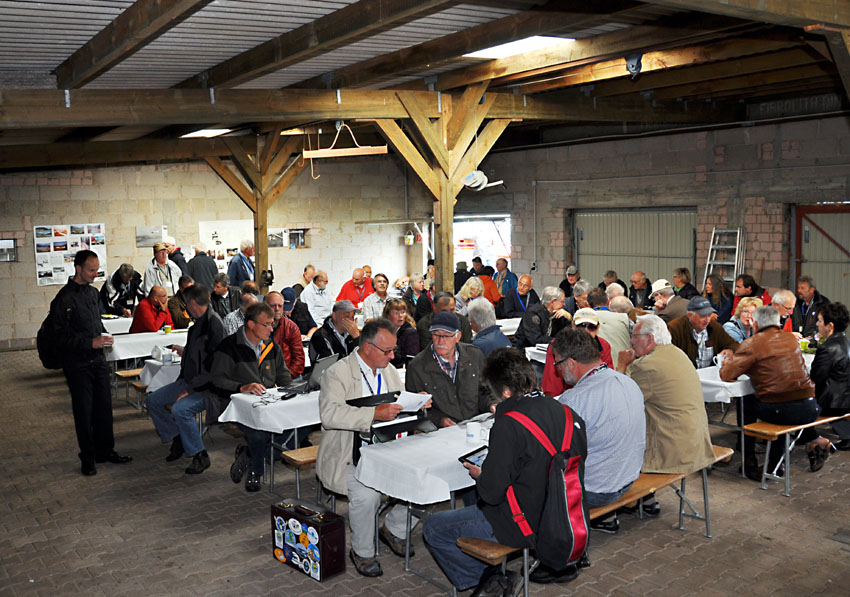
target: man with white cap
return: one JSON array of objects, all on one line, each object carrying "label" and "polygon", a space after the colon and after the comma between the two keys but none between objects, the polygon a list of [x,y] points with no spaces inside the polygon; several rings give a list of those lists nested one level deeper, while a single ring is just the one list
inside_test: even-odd
[{"label": "man with white cap", "polygon": [[174,236],[167,236],[164,240],[167,247],[168,255],[168,259],[177,265],[181,269],[182,274],[187,275],[189,274],[189,270],[187,262],[180,247],[176,243]]},{"label": "man with white cap", "polygon": [[675,296],[675,292],[668,280],[664,279],[658,279],[652,284],[651,293],[651,297],[655,302],[655,314],[663,320],[669,325],[671,321],[685,315],[687,311],[687,300],[681,297]]},{"label": "man with white cap", "polygon": [[731,356],[738,347],[738,344],[711,315],[715,312],[707,298],[700,296],[696,296],[687,301],[687,314],[667,323],[671,336],[673,345],[678,347],[686,354],[697,369],[712,366],[714,355]]}]

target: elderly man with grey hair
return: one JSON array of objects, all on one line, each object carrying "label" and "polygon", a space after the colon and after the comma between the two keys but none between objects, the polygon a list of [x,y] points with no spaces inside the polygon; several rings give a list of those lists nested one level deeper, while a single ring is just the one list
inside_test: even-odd
[{"label": "elderly man with grey hair", "polygon": [[236,332],[239,328],[243,326],[245,322],[245,314],[248,308],[253,304],[258,302],[258,297],[252,293],[246,292],[241,295],[239,308],[226,315],[223,322],[226,337]]},{"label": "elderly man with grey hair", "polygon": [[793,329],[793,314],[796,304],[797,299],[792,291],[784,289],[779,289],[771,296],[771,304],[778,312],[780,316],[780,320],[779,327],[784,331],[793,332],[798,339],[803,337],[801,333]]},{"label": "elderly man with grey hair", "polygon": [[346,357],[356,348],[360,333],[355,321],[355,306],[351,301],[347,300],[336,301],[332,308],[331,316],[326,318],[323,324],[312,336],[309,350],[311,362],[324,358],[337,353],[341,359]]},{"label": "elderly man with grey hair", "polygon": [[[715,462],[699,376],[685,353],[673,345],[670,333],[665,323],[656,314],[639,317],[631,339],[632,349],[620,352],[617,370],[623,372],[631,365],[629,374],[643,392],[646,423],[646,447],[642,472],[657,473],[688,473],[700,470]],[[657,505],[644,503],[644,512],[655,516],[660,509]]]},{"label": "elderly man with grey hair", "polygon": [[240,252],[232,258],[229,264],[227,274],[230,278],[230,282],[232,286],[241,288],[243,282],[247,280],[254,281],[255,278],[254,265],[251,259],[254,255],[254,240],[246,239],[240,242]]},{"label": "elderly man with grey hair", "polygon": [[533,346],[537,344],[548,344],[555,335],[562,329],[568,326],[571,320],[571,315],[564,310],[564,292],[560,287],[548,286],[542,291],[541,302],[529,308],[521,320],[513,339],[513,345],[517,348],[523,348]]},{"label": "elderly man with grey hair", "polygon": [[471,343],[480,349],[485,357],[499,347],[511,347],[511,342],[501,331],[496,321],[495,310],[491,302],[482,296],[470,302],[468,308],[469,321],[475,335]]},{"label": "elderly man with grey hair", "polygon": [[588,295],[593,288],[592,284],[586,280],[580,279],[572,288],[573,293],[565,302],[564,309],[573,316],[577,310],[590,307],[587,299]]},{"label": "elderly man with grey hair", "polygon": [[101,308],[108,314],[131,317],[134,306],[137,300],[145,299],[141,274],[135,271],[133,265],[124,262],[107,280],[100,289]]}]

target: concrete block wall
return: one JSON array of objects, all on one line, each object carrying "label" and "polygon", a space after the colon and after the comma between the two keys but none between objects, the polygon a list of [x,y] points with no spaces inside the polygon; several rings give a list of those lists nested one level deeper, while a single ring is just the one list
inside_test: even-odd
[{"label": "concrete block wall", "polygon": [[[0,238],[15,238],[20,262],[0,264],[0,349],[31,346],[36,332],[60,286],[36,286],[33,225],[105,222],[107,235],[108,268],[110,273],[122,262],[129,262],[142,272],[151,258],[151,249],[135,247],[135,226],[166,225],[190,259],[189,246],[199,241],[198,221],[252,219],[250,211],[205,163],[190,163],[0,175]],[[347,280],[355,267],[370,263],[375,273],[382,271],[392,279],[424,267],[422,246],[405,247],[401,237],[409,226],[400,224],[373,226],[354,222],[403,218],[405,177],[396,157],[388,157],[324,161],[317,165],[318,180],[312,180],[308,171],[303,172],[284,196],[280,197],[269,212],[269,227],[309,228],[308,249],[271,248],[270,261],[275,273],[275,289],[292,284],[308,262],[328,271],[331,289],[335,291]],[[412,176],[409,183],[415,196],[424,197],[420,183]],[[417,209],[430,209],[430,202],[419,201]]]}]

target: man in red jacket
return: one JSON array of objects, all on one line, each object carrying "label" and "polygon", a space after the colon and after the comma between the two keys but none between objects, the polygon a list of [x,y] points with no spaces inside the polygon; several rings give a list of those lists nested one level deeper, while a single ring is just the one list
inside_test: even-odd
[{"label": "man in red jacket", "polygon": [[153,286],[147,297],[140,301],[134,313],[133,321],[130,328],[129,333],[151,332],[155,332],[162,328],[163,325],[173,326],[172,319],[167,307],[168,298],[165,288],[161,286]]},{"label": "man in red jacket", "polygon": [[288,310],[292,310],[294,303],[287,305],[281,293],[276,291],[270,291],[264,301],[271,306],[274,313],[273,341],[281,348],[284,359],[293,379],[304,373],[305,365],[305,357],[299,327],[290,319],[282,315]]},{"label": "man in red jacket", "polygon": [[361,309],[364,299],[374,292],[371,280],[367,278],[364,269],[357,268],[353,271],[351,279],[344,284],[335,301],[349,300],[359,309]]}]

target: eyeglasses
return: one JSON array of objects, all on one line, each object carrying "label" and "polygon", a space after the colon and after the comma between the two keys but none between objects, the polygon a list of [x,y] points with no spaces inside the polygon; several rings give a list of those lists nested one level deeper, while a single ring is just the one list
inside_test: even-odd
[{"label": "eyeglasses", "polygon": [[393,354],[396,348],[395,346],[387,350],[381,348],[376,344],[374,342],[368,341],[366,342],[371,345],[384,355],[388,356]]},{"label": "eyeglasses", "polygon": [[576,327],[584,328],[589,331],[595,331],[599,328],[597,324],[587,323],[578,323],[580,324],[576,324]]},{"label": "eyeglasses", "polygon": [[274,327],[274,322],[261,323],[256,321],[253,322],[257,325],[259,325],[270,329]]},{"label": "eyeglasses", "polygon": [[554,362],[553,367],[556,368],[560,365],[568,360],[568,358],[565,358]]},{"label": "eyeglasses", "polygon": [[451,334],[449,335],[443,334],[431,333],[432,338],[436,340],[438,339],[441,340],[447,340],[455,338],[455,334]]}]

